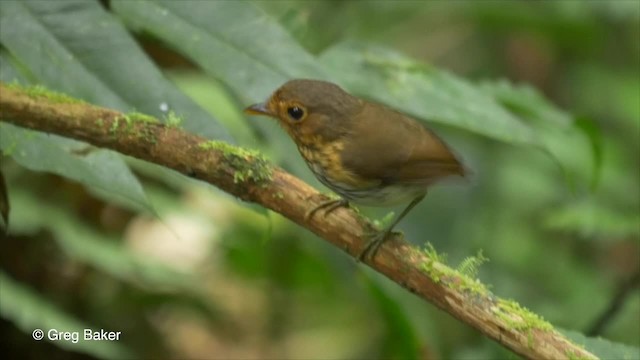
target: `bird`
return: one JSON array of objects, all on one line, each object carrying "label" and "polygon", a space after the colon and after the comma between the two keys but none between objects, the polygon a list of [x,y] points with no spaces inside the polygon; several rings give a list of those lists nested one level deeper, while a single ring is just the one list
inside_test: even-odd
[{"label": "bird", "polygon": [[358,261],[374,257],[379,248],[396,226],[426,195],[428,187],[449,176],[466,176],[467,169],[444,141],[414,118],[379,103],[353,96],[334,83],[311,79],[294,79],[286,82],[273,92],[265,102],[253,104],[245,109],[246,114],[267,116],[275,119],[293,140],[306,164],[320,182],[339,195],[339,199],[328,200],[308,210],[304,218],[308,220],[323,208],[325,216],[338,207],[356,205],[380,207],[392,206],[404,203],[409,203],[388,227],[372,235],[358,255]]}]

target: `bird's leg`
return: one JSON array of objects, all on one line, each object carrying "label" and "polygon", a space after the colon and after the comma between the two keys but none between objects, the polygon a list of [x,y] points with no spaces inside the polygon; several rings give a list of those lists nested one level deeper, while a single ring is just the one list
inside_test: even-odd
[{"label": "bird's leg", "polygon": [[318,210],[325,209],[324,214],[325,216],[333,211],[339,207],[348,206],[349,204],[348,200],[343,198],[338,199],[334,199],[323,202],[306,212],[305,217],[304,215],[305,222],[309,221],[309,220]]},{"label": "bird's leg", "polygon": [[377,233],[372,236],[367,243],[361,252],[358,257],[358,261],[362,261],[365,257],[372,258],[376,253],[381,244],[385,241],[388,235],[392,232],[394,227],[409,213],[411,209],[417,205],[420,201],[424,199],[425,195],[421,195],[413,200],[409,204],[393,222],[393,223],[384,230]]}]

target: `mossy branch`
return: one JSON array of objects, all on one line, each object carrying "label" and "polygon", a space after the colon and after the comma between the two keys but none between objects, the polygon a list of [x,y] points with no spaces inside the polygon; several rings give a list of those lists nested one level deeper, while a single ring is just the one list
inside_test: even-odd
[{"label": "mossy branch", "polygon": [[[269,162],[256,152],[249,151],[220,142],[209,141],[170,125],[163,124],[151,117],[139,114],[126,114],[72,100],[65,96],[0,84],[0,120],[22,127],[72,138],[110,149],[178,171],[190,177],[208,182],[245,201],[256,203],[274,211],[304,227],[353,256],[357,256],[364,245],[364,234],[372,230],[372,225],[354,211],[344,208],[338,208],[327,216],[316,216],[306,221],[303,215],[327,198],[306,183]],[[395,236],[381,247],[374,259],[364,261],[370,266],[413,293],[432,303],[518,354],[530,359],[597,359],[594,355],[575,345],[538,316],[521,307],[515,302],[501,299],[493,295],[478,280],[454,270],[442,263],[433,248],[421,250],[411,246],[399,236]]]}]

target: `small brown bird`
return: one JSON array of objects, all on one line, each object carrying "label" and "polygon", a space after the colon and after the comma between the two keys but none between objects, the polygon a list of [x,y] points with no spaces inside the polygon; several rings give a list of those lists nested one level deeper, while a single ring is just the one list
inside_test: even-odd
[{"label": "small brown bird", "polygon": [[412,118],[382,105],[352,96],[335,84],[319,80],[296,79],[286,83],[274,92],[266,102],[253,105],[244,110],[249,114],[266,115],[275,118],[295,142],[302,156],[316,177],[325,185],[341,196],[340,200],[330,200],[308,211],[306,215],[307,219],[320,209],[325,208],[325,215],[340,206],[348,206],[349,202],[369,206],[388,206],[410,201],[408,205],[389,227],[373,236],[359,255],[360,260],[368,255],[372,257],[397,223],[417,204],[424,198],[428,187],[444,177],[454,175],[465,176],[465,169],[441,139]]}]

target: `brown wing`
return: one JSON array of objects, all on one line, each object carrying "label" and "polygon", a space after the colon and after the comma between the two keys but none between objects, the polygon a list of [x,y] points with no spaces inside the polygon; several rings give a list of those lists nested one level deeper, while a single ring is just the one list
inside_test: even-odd
[{"label": "brown wing", "polygon": [[388,182],[415,183],[429,185],[444,177],[452,175],[459,175],[464,176],[464,168],[442,140],[415,120],[407,116],[375,103],[367,103],[356,117],[352,131],[357,141],[346,143],[342,157],[342,163],[349,170],[361,177],[378,179],[384,183]]}]

